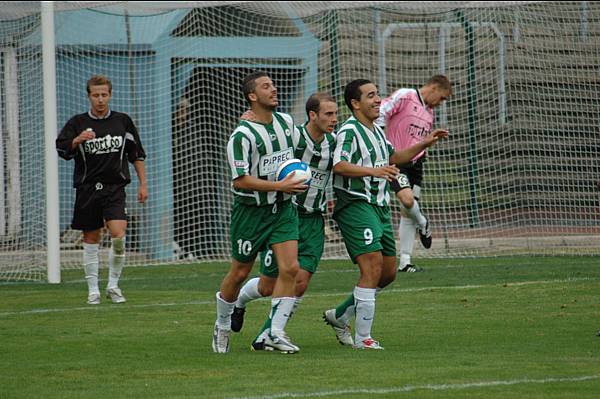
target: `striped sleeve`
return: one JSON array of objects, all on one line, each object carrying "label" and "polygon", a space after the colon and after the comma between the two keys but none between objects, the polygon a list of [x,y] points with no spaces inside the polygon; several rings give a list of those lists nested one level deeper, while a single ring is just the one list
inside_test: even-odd
[{"label": "striped sleeve", "polygon": [[333,164],[334,166],[340,162],[344,161],[351,162],[352,155],[356,148],[355,135],[354,131],[350,129],[345,129],[338,133],[336,139],[336,145],[334,153]]},{"label": "striped sleeve", "polygon": [[293,147],[294,149],[298,148],[298,146],[302,138],[301,131],[302,128],[303,130],[303,125],[294,125],[294,130],[293,128],[292,135]]},{"label": "striped sleeve", "polygon": [[247,137],[241,131],[236,131],[231,136],[228,142],[227,151],[228,161],[231,169],[232,177],[232,181],[242,176],[249,174],[250,165],[249,161],[250,153],[250,143]]}]

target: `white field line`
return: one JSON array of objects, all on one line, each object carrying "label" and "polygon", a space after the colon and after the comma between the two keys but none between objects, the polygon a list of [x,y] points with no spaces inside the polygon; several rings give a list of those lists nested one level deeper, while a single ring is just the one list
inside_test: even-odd
[{"label": "white field line", "polygon": [[[48,284],[44,281],[10,281],[6,282],[0,282],[0,286],[13,285],[17,285],[21,286],[28,285],[38,286]],[[205,276],[205,274],[198,274],[200,273],[183,276],[173,276],[162,278],[161,279],[170,281],[183,280],[188,280],[194,278],[201,278]],[[318,270],[318,275],[322,274],[337,273],[355,273],[358,275],[359,271],[357,267],[356,268],[346,269],[322,270]],[[119,281],[149,281],[154,280],[153,278],[143,277],[121,277]],[[80,279],[75,279],[63,281],[60,284],[77,284],[86,283],[86,279],[82,278]],[[250,277],[258,276],[254,273],[249,276]]]},{"label": "white field line", "polygon": [[[533,285],[560,284],[596,280],[595,278],[581,277],[583,278],[576,278],[549,280],[527,281],[503,283],[454,286],[435,286],[412,288],[394,288],[381,290],[380,294],[391,293],[405,293],[429,291],[442,290],[463,290],[505,286],[507,287]],[[0,317],[5,317],[19,315],[24,315],[81,311],[92,311],[113,310],[117,307],[109,306],[105,306],[87,305],[89,306],[62,308],[42,308],[26,310],[0,312]],[[131,309],[157,307],[168,307],[198,305],[214,305],[214,300],[209,301],[200,301],[180,302],[164,303],[142,304],[135,305],[129,304],[119,304],[118,309]],[[350,294],[346,292],[307,294],[303,297],[344,297]],[[262,298],[258,300],[271,300],[268,298]]]},{"label": "white field line", "polygon": [[[358,266],[354,267],[342,269],[332,269],[318,270],[316,276],[323,274],[354,273],[358,275],[359,271]],[[7,285],[46,285],[46,281],[0,281],[0,286]],[[183,280],[188,280],[195,277],[200,278],[206,274],[195,273],[195,274],[183,276],[177,276],[161,277],[162,279],[170,281]],[[142,277],[121,277],[120,281],[146,281],[153,280],[152,278]],[[455,264],[453,265],[447,265],[436,267],[435,268],[445,269],[462,268],[468,268],[468,265]],[[62,281],[62,284],[78,284],[85,283],[86,279],[80,278],[82,279],[77,279]],[[519,263],[519,267],[525,267],[538,264],[535,263],[530,264],[526,263]],[[249,276],[252,277],[257,276],[255,272]],[[256,272],[258,269],[256,266],[253,270]],[[101,269],[106,271],[106,268]]]},{"label": "white field line", "polygon": [[484,388],[502,386],[508,386],[526,384],[539,384],[579,382],[599,379],[600,375],[590,375],[588,376],[547,378],[539,379],[520,379],[510,380],[488,381],[453,384],[431,384],[374,389],[352,388],[342,390],[303,392],[292,393],[288,392],[264,396],[254,396],[231,398],[229,399],[274,399],[297,398],[322,397],[347,395],[356,394],[367,395],[371,397],[375,395],[381,395],[397,393],[411,392],[420,390],[439,391],[458,390],[474,388]]}]

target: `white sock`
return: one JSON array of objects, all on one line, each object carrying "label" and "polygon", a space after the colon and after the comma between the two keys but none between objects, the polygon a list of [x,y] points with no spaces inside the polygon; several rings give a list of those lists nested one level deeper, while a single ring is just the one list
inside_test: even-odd
[{"label": "white sock", "polygon": [[376,291],[375,289],[355,287],[354,292],[356,311],[355,334],[355,342],[361,342],[366,339],[371,337],[371,329],[375,313],[375,295]]},{"label": "white sock", "polygon": [[295,298],[291,297],[283,297],[279,298],[272,298],[272,307],[270,316],[272,320],[271,327],[271,332],[275,334],[284,331],[285,327],[290,316],[294,305]]},{"label": "white sock", "polygon": [[107,289],[117,288],[120,276],[124,266],[125,260],[125,237],[120,238],[112,238],[111,243],[111,249],[108,256],[109,271],[109,275]]},{"label": "white sock", "polygon": [[355,317],[356,313],[356,309],[355,305],[352,305],[347,308],[344,312],[338,319],[341,322],[347,325],[351,323],[353,317]]},{"label": "white sock", "polygon": [[258,289],[260,278],[256,277],[249,280],[243,285],[241,289],[237,300],[235,306],[239,308],[245,308],[246,304],[251,301],[262,297]]},{"label": "white sock", "polygon": [[297,309],[302,301],[302,297],[295,297],[294,300],[292,308],[290,315],[290,319],[294,313],[298,310]]},{"label": "white sock", "polygon": [[99,295],[100,292],[98,284],[99,258],[99,244],[93,244],[83,243],[83,260],[84,266],[85,276],[88,286],[88,293],[90,294],[94,293]]},{"label": "white sock", "polygon": [[270,330],[268,329],[267,329],[263,331],[255,338],[255,342],[258,342],[265,341],[267,338]]},{"label": "white sock", "polygon": [[[353,294],[352,297],[352,301],[350,305],[345,308],[343,313],[336,319],[345,325],[349,325],[351,321],[355,316],[355,309],[356,311],[355,304],[355,300]],[[348,298],[347,301],[350,301],[350,298]],[[336,309],[336,315],[337,313],[337,307]]]},{"label": "white sock", "polygon": [[227,330],[231,330],[231,314],[233,313],[233,309],[236,302],[229,303],[222,299],[219,292],[216,293],[217,307],[217,323],[220,329]]},{"label": "white sock", "polygon": [[416,198],[415,197],[412,208],[403,207],[408,217],[413,220],[420,229],[424,229],[426,225],[427,221],[427,220],[422,213],[421,213],[419,204]]},{"label": "white sock", "polygon": [[413,250],[415,241],[416,231],[416,227],[415,223],[412,219],[405,217],[401,217],[399,229],[400,243],[400,268],[404,268],[406,265],[411,263],[411,257]]}]

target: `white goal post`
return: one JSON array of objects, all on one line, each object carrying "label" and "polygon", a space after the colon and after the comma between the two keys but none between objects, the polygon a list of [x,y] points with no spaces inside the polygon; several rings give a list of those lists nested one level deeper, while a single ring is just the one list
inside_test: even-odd
[{"label": "white goal post", "polygon": [[[305,122],[304,101],[315,91],[329,91],[339,103],[339,125],[349,114],[343,101],[343,85],[356,78],[371,79],[385,96],[402,87],[418,87],[434,74],[446,74],[453,83],[454,95],[436,111],[436,126],[449,128],[450,137],[430,151],[425,167],[421,208],[431,221],[434,247],[426,251],[416,244],[414,258],[516,255],[600,255],[600,114],[597,109],[600,94],[600,2],[280,2],[227,1],[217,2],[41,2],[0,2],[0,179],[0,280],[42,280],[60,282],[60,269],[81,267],[81,233],[70,229],[74,198],[72,163],[57,159],[53,140],[69,117],[88,110],[85,85],[91,74],[105,74],[113,81],[112,109],[128,113],[137,125],[147,154],[146,167],[150,197],[144,206],[136,202],[137,182],[132,168],[133,183],[127,187],[128,222],[127,265],[171,264],[229,259],[229,219],[232,197],[225,150],[226,140],[246,107],[239,84],[245,74],[258,69],[268,71],[278,88],[281,111],[291,114],[297,123]],[[337,226],[327,214],[325,258],[348,259]],[[393,223],[398,226],[399,204],[392,199]],[[100,246],[105,257],[109,239]]]}]

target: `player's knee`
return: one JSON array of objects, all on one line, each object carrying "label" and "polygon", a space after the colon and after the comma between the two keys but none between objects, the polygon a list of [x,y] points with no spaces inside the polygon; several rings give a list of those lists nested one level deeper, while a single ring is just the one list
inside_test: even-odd
[{"label": "player's knee", "polygon": [[370,281],[378,282],[381,280],[382,272],[382,262],[377,258],[372,258],[369,262],[365,262],[366,266],[361,268],[361,274]]},{"label": "player's knee", "polygon": [[401,203],[403,207],[407,208],[411,208],[413,206],[415,198],[412,194],[411,190],[407,188],[401,191],[396,194]]},{"label": "player's knee", "polygon": [[257,289],[259,293],[262,297],[266,297],[271,296],[274,290],[275,281],[277,281],[275,279],[271,279],[261,278],[259,281]]},{"label": "player's knee", "polygon": [[116,238],[111,238],[112,243],[111,247],[114,254],[118,256],[124,255],[125,251],[125,237],[120,237]]},{"label": "player's knee", "polygon": [[235,282],[241,284],[247,278],[249,274],[249,270],[243,269],[238,269],[234,271],[233,270],[232,276]]},{"label": "player's knee", "polygon": [[297,260],[288,263],[284,263],[280,264],[279,269],[279,275],[283,274],[284,276],[285,277],[295,279],[299,269],[299,264]]},{"label": "player's knee", "polygon": [[99,230],[87,231],[83,231],[83,242],[87,244],[99,244],[101,239],[101,229],[97,229]]},{"label": "player's knee", "polygon": [[406,208],[409,209],[413,207],[414,205],[414,198],[410,197],[404,197],[406,198],[401,198],[402,205]]},{"label": "player's knee", "polygon": [[246,279],[250,273],[250,269],[237,267],[233,267],[226,276],[224,280],[228,285],[235,286],[240,286]]},{"label": "player's knee", "polygon": [[252,269],[254,263],[254,259],[251,261],[243,263],[239,261],[234,258],[232,261],[231,267],[225,279],[230,282],[236,284],[241,284],[247,277]]}]

